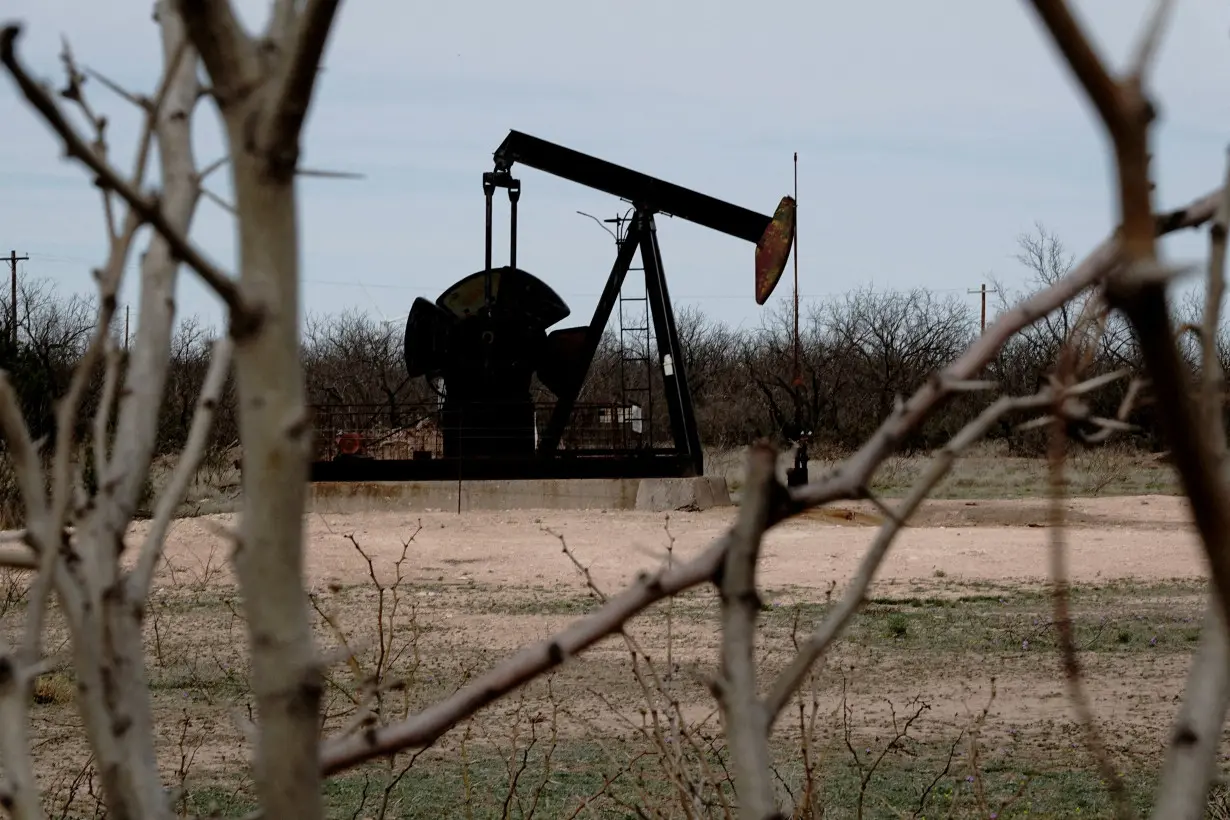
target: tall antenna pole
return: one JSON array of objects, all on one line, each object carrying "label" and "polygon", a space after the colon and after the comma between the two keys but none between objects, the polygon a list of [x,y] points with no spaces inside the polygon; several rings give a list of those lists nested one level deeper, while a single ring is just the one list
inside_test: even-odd
[{"label": "tall antenna pole", "polygon": [[[809,458],[807,448],[810,432],[804,427],[802,401],[797,391],[794,396],[795,428],[789,435],[795,442],[794,467],[786,470],[787,485],[791,487],[808,484],[808,468]],[[798,198],[798,151],[793,153],[794,195],[796,206],[796,217],[792,248],[792,254],[794,258],[794,289],[793,298],[794,320],[794,369],[793,384],[796,389],[803,386],[800,361],[798,262],[797,244],[798,240],[797,202]]]},{"label": "tall antenna pole", "polygon": [[794,170],[794,197],[796,204],[795,230],[793,240],[794,289],[793,294],[794,324],[793,334],[794,360],[794,375],[793,382],[795,386],[802,386],[802,381],[800,363],[799,309],[798,253],[797,248],[798,226],[797,211],[798,189],[798,155],[797,151],[793,154]]}]

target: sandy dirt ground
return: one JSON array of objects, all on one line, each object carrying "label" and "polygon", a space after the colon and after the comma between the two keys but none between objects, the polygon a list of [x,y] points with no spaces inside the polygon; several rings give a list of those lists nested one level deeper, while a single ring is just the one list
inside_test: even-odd
[{"label": "sandy dirt ground", "polygon": [[[308,516],[308,574],[313,585],[362,583],[368,569],[356,556],[350,536],[375,558],[391,562],[401,553],[403,542],[422,528],[413,541],[411,578],[440,582],[470,581],[511,586],[550,586],[575,583],[577,573],[561,552],[559,535],[601,583],[613,588],[629,582],[638,572],[660,568],[671,536],[677,559],[687,560],[721,534],[734,521],[734,507],[695,513],[660,514],[588,511],[529,511],[407,514],[392,512]],[[901,535],[877,577],[885,585],[936,578],[937,570],[949,578],[1020,583],[1046,579],[1049,531],[1047,505],[1039,500],[930,501]],[[1184,498],[1151,496],[1071,500],[1065,507],[1071,579],[1076,583],[1130,579],[1149,580],[1202,577],[1204,568]],[[767,588],[789,586],[820,589],[849,580],[880,522],[870,505],[844,504],[784,523],[769,532],[764,548],[760,583]],[[223,529],[232,523],[230,514],[178,521],[168,537],[167,555],[173,562],[197,565],[224,564],[227,547]],[[133,530],[134,543],[144,534],[140,523]]]},{"label": "sandy dirt ground", "polygon": [[[445,646],[459,644],[491,651],[491,660],[563,628],[578,614],[551,612],[551,597],[584,594],[584,583],[561,549],[560,535],[605,591],[614,591],[641,572],[661,568],[672,537],[675,560],[685,560],[704,548],[734,520],[734,508],[695,513],[650,514],[625,512],[515,511],[499,513],[431,514],[371,513],[309,517],[308,581],[315,590],[366,583],[369,569],[356,553],[351,537],[372,557],[383,581],[411,535],[407,581],[449,589],[447,594],[429,592],[436,617],[448,629],[435,637]],[[1009,591],[1042,585],[1047,579],[1050,529],[1045,501],[930,501],[902,534],[878,576],[872,596],[960,593],[970,582]],[[1070,573],[1073,583],[1192,581],[1205,577],[1184,499],[1155,496],[1070,500],[1065,514]],[[1063,719],[1069,710],[1055,656],[1021,653],[998,658],[998,670],[980,669],[981,655],[966,668],[916,669],[916,659],[878,658],[875,673],[859,688],[894,693],[903,701],[933,676],[931,695],[949,711],[963,709],[985,694],[992,674],[998,677],[997,715],[1005,724]],[[769,601],[821,601],[830,587],[839,592],[853,574],[880,521],[870,505],[844,504],[775,527],[766,539],[760,583]],[[1126,677],[1091,674],[1092,699],[1135,730],[1147,726],[1161,740],[1186,671],[1187,653],[1149,659]],[[168,540],[168,557],[181,566],[218,568],[225,564],[225,539],[217,533],[231,516],[179,521]],[[609,641],[586,654],[572,669],[577,687],[628,688],[627,709],[638,709],[626,666],[626,649]],[[711,622],[676,624],[677,653],[700,674],[716,658],[719,640]],[[495,588],[522,603],[512,612],[480,612]],[[664,653],[661,619],[650,619],[641,629],[645,645]],[[596,707],[590,717],[605,723]],[[225,583],[225,569],[212,576]]]},{"label": "sandy dirt ground", "polygon": [[[737,511],[731,508],[669,515],[624,512],[378,513],[308,516],[308,584],[320,596],[338,595],[333,611],[346,626],[372,622],[373,598],[337,592],[339,588],[362,590],[370,571],[351,539],[371,556],[379,578],[387,582],[408,538],[405,578],[427,628],[418,640],[414,709],[423,707],[527,643],[546,638],[584,613],[567,602],[585,599],[585,585],[561,548],[560,536],[602,589],[613,591],[640,573],[661,567],[672,538],[676,561],[695,555],[730,525]],[[997,695],[984,732],[992,749],[1009,756],[1025,749],[1062,767],[1080,743],[1056,652],[1029,649],[1044,629],[1049,604],[1040,597],[1033,623],[1009,624],[1006,643],[944,646],[944,661],[937,664],[926,645],[885,643],[884,636],[834,652],[823,672],[820,699],[830,733],[839,732],[841,682],[859,703],[857,731],[876,738],[911,698],[925,695],[934,719],[919,724],[918,734],[941,742],[986,704],[994,678]],[[232,670],[243,668],[246,648],[226,560],[232,514],[178,520],[167,538],[167,557],[174,571],[162,571],[157,584],[181,600],[161,613],[161,631],[148,640],[163,755],[171,772],[181,758],[178,722],[193,709],[203,730],[194,753],[199,776],[225,777],[244,766],[243,735],[231,719],[247,690]],[[1045,501],[932,501],[900,536],[871,593],[879,600],[1002,589],[1005,593],[1046,583],[1050,529]],[[1148,585],[1188,584],[1174,632],[1199,625],[1202,598],[1194,586],[1206,573],[1182,498],[1150,496],[1070,500],[1065,510],[1071,578],[1076,584],[1140,583],[1140,606],[1164,612],[1170,603],[1149,598]],[[1177,651],[1154,654],[1089,653],[1085,662],[1090,695],[1110,749],[1156,761],[1177,708],[1192,647],[1175,637]],[[769,606],[822,602],[829,589],[841,592],[875,533],[878,517],[869,505],[844,504],[781,524],[766,537],[760,582]],[[631,730],[640,720],[644,694],[630,673],[628,648],[613,637],[566,665],[557,675],[554,692],[566,699],[572,733]],[[685,716],[697,719],[713,710],[704,684],[717,659],[718,637],[711,593],[697,593],[691,615],[673,620],[671,643]],[[67,704],[38,716],[48,766],[80,758],[79,726]],[[767,679],[791,656],[787,619],[764,628],[762,672]],[[644,652],[662,659],[667,643],[664,617],[659,612],[638,620],[634,630]],[[1130,590],[1107,614],[1121,634],[1140,618]],[[516,720],[516,713],[503,705],[483,713],[488,721]],[[130,538],[139,544],[145,524],[136,524]],[[435,754],[455,753],[446,737]],[[331,643],[330,631],[321,626],[322,643]]]}]

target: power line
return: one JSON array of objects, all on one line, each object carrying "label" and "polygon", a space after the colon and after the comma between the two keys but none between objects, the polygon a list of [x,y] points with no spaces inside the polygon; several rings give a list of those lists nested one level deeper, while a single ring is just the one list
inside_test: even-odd
[{"label": "power line", "polygon": [[[426,286],[410,284],[373,283],[354,280],[342,281],[311,278],[302,278],[301,283],[351,288],[359,287],[395,290],[425,291],[432,290],[434,286]],[[691,294],[686,293],[676,295],[672,293],[672,298],[687,299],[732,299],[748,301],[747,293],[697,293]],[[847,295],[852,290],[806,293],[799,293],[800,299],[816,299]],[[943,288],[921,287],[917,289],[933,293],[960,293],[965,290],[961,288]],[[602,294],[598,291],[587,292],[577,291],[556,291],[562,295],[586,297],[597,297]]]}]

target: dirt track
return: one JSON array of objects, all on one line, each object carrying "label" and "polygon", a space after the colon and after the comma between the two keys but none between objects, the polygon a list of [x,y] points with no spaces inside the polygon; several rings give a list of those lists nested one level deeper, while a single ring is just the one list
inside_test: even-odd
[{"label": "dirt track", "polygon": [[[639,571],[660,567],[668,540],[665,515],[622,512],[513,511],[501,513],[375,513],[309,516],[309,573],[311,585],[360,583],[368,572],[347,537],[351,535],[381,563],[395,560],[405,540],[422,524],[411,551],[410,578],[418,580],[524,586],[575,585],[577,576],[552,533],[563,535],[571,549],[605,587],[624,584]],[[877,578],[885,585],[944,576],[951,580],[1026,582],[1044,580],[1047,574],[1048,514],[1044,501],[931,501],[903,532]],[[1203,577],[1204,569],[1182,498],[1151,496],[1072,500],[1065,507],[1072,581],[1145,580]],[[844,504],[779,525],[767,536],[760,582],[766,587],[826,588],[849,580],[879,521],[870,505]],[[168,541],[168,555],[175,563],[204,566],[213,552],[213,565],[224,564],[226,546],[218,528],[232,519],[225,515],[176,522]],[[730,508],[698,513],[674,513],[669,518],[677,559],[685,559],[707,545],[729,525],[736,511]]]}]

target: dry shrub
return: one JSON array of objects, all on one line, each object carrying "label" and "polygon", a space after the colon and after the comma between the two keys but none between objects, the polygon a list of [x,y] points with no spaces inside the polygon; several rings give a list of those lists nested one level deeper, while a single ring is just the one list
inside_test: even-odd
[{"label": "dry shrub", "polygon": [[4,618],[10,611],[16,612],[24,606],[26,601],[29,587],[29,576],[25,571],[6,568],[0,568],[0,619]]},{"label": "dry shrub", "polygon": [[65,705],[71,703],[74,698],[76,686],[72,678],[64,672],[54,672],[38,678],[35,682],[33,692],[33,699],[36,704],[43,705]]},{"label": "dry shrub", "polygon": [[885,459],[873,477],[872,489],[892,493],[905,490],[915,483],[925,462],[917,458],[904,455],[894,455]]},{"label": "dry shrub", "polygon": [[1128,446],[1121,444],[1109,444],[1073,452],[1070,459],[1073,481],[1073,490],[1080,495],[1098,496],[1116,484],[1130,480],[1133,468],[1139,459]]},{"label": "dry shrub", "polygon": [[24,519],[24,513],[15,475],[12,465],[7,454],[0,458],[0,529],[13,529],[22,526]]}]

